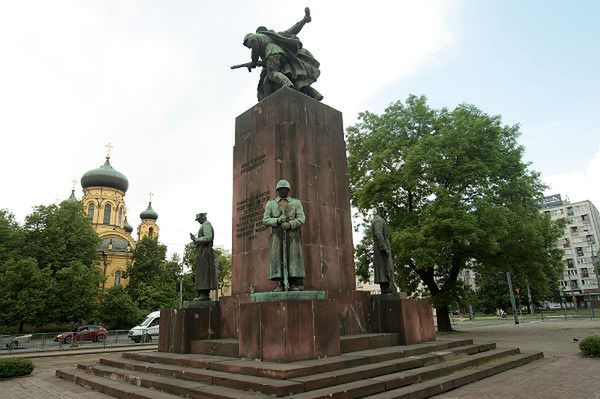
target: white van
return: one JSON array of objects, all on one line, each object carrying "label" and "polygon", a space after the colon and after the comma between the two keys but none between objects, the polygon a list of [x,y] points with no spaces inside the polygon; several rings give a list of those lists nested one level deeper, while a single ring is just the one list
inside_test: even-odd
[{"label": "white van", "polygon": [[137,343],[142,342],[151,342],[153,338],[158,339],[159,329],[160,311],[156,311],[149,314],[143,322],[139,325],[132,328],[128,333],[128,337],[132,340]]}]

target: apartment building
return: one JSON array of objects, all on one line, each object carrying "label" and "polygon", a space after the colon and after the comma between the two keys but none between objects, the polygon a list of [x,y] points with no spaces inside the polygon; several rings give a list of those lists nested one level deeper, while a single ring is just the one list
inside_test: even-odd
[{"label": "apartment building", "polygon": [[576,298],[578,302],[590,299],[600,299],[599,281],[600,279],[594,266],[598,264],[598,252],[600,248],[600,215],[597,208],[588,200],[573,203],[562,199],[560,193],[543,198],[540,211],[547,214],[554,220],[565,218],[566,223],[564,234],[556,244],[564,250],[564,269],[562,278],[560,282],[564,295]]}]

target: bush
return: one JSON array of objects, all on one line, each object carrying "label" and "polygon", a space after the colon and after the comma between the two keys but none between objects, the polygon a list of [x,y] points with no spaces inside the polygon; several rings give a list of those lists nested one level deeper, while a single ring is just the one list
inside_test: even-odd
[{"label": "bush", "polygon": [[30,374],[33,370],[35,366],[29,359],[19,358],[5,358],[0,360],[0,378],[8,378],[26,375]]},{"label": "bush", "polygon": [[583,352],[584,356],[589,357],[600,357],[600,336],[589,336],[582,340],[579,344],[579,349]]}]

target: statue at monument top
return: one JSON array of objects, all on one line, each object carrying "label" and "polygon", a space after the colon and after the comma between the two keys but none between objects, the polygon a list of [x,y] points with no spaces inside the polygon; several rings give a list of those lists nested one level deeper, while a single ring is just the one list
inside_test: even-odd
[{"label": "statue at monument top", "polygon": [[262,67],[257,90],[257,95],[259,102],[282,87],[290,87],[320,101],[324,96],[311,86],[321,74],[319,68],[320,64],[309,51],[305,49],[297,35],[305,24],[311,22],[310,9],[307,7],[303,18],[287,30],[280,32],[270,30],[263,26],[258,27],[255,33],[249,33],[244,37],[243,45],[251,49],[251,61],[245,64],[235,65],[230,68],[234,69],[246,67],[250,71],[258,66]]}]

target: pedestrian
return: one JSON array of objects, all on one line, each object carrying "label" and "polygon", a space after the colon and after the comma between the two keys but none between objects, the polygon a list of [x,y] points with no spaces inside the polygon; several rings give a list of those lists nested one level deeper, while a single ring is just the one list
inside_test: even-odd
[{"label": "pedestrian", "polygon": [[76,321],[75,321],[72,328],[71,347],[78,347],[77,341],[77,337],[79,328],[79,323]]}]

